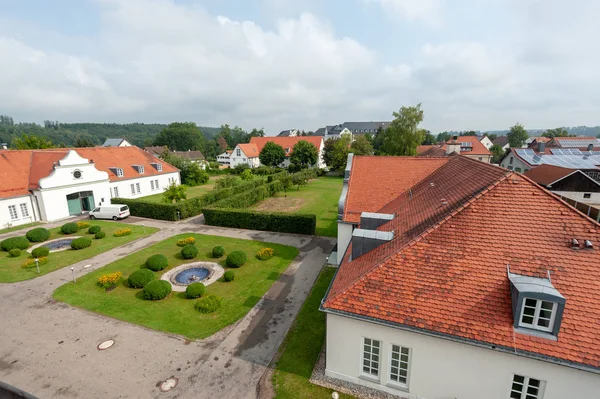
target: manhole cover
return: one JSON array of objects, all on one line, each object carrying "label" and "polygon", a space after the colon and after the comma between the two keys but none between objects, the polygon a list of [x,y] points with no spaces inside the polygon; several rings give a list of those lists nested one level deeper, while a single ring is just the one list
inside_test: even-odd
[{"label": "manhole cover", "polygon": [[84,265],[83,268],[84,269],[86,269],[92,267],[92,264],[86,264],[88,265]]},{"label": "manhole cover", "polygon": [[172,377],[167,379],[160,384],[160,390],[164,392],[170,391],[172,389],[176,387],[178,383],[178,379],[174,377]]},{"label": "manhole cover", "polygon": [[107,340],[100,343],[97,348],[99,349],[97,350],[105,350],[111,347],[115,344],[115,341],[111,339],[112,340]]}]

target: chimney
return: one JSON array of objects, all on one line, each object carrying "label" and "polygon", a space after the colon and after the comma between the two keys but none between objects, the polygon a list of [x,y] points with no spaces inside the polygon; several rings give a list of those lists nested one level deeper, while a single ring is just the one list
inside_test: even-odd
[{"label": "chimney", "polygon": [[590,143],[587,148],[588,151],[593,151],[594,145],[591,143]]},{"label": "chimney", "polygon": [[360,228],[367,230],[375,230],[379,227],[387,223],[392,220],[393,220],[394,216],[393,214],[387,214],[366,212],[362,212],[360,218]]},{"label": "chimney", "polygon": [[455,153],[460,154],[461,148],[461,144],[456,141],[457,137],[458,136],[454,136],[452,140],[448,143],[446,145],[446,155],[449,155]]},{"label": "chimney", "polygon": [[356,259],[361,256],[392,240],[394,235],[394,232],[389,232],[373,230],[369,230],[357,228],[352,232],[352,259]]},{"label": "chimney", "polygon": [[546,143],[544,142],[538,142],[538,151],[539,153],[543,153],[545,150]]},{"label": "chimney", "polygon": [[8,149],[7,145],[9,144],[5,143],[1,143],[1,146],[3,150],[7,150]]}]

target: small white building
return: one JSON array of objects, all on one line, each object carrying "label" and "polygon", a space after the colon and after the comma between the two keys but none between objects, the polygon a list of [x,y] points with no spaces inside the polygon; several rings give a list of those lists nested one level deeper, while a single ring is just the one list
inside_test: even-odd
[{"label": "small white building", "polygon": [[238,144],[233,150],[230,156],[230,162],[229,164],[231,168],[235,168],[236,166],[244,164],[251,168],[255,168],[260,166],[259,152],[256,146],[252,144]]},{"label": "small white building", "polygon": [[326,167],[323,159],[324,141],[322,136],[297,136],[293,137],[255,137],[251,138],[250,143],[251,145],[255,145],[259,154],[267,143],[271,142],[280,146],[284,149],[285,155],[285,160],[278,166],[285,168],[289,167],[290,163],[290,159],[293,153],[293,149],[296,144],[301,141],[305,141],[313,145],[317,150],[318,155],[317,162],[314,166],[318,168],[322,168]]},{"label": "small white building", "polygon": [[493,142],[490,140],[488,136],[477,136],[481,144],[488,150],[493,146]]},{"label": "small white building", "polygon": [[129,147],[133,146],[129,141],[123,138],[110,138],[106,139],[102,146],[105,147]]},{"label": "small white building", "polygon": [[231,150],[227,150],[221,154],[220,153],[217,157],[217,161],[220,165],[224,165],[229,166],[231,162],[231,159],[230,159],[232,152]]}]

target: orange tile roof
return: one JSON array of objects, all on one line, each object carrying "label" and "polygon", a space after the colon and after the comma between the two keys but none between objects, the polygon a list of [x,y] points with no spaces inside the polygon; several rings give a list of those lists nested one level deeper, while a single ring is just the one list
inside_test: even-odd
[{"label": "orange tile roof", "polygon": [[256,144],[259,154],[267,142],[272,142],[281,146],[286,150],[289,148],[289,152],[286,151],[286,156],[290,156],[292,154],[294,145],[303,140],[308,142],[312,144],[319,150],[321,146],[323,140],[323,136],[305,136],[287,137],[281,136],[283,137],[252,137],[249,144]]},{"label": "orange tile roof", "polygon": [[[491,155],[491,153],[479,140],[477,136],[459,136],[457,140],[458,143],[464,143],[468,142],[472,144],[472,151],[461,151],[461,155]],[[451,143],[452,140],[450,140],[445,143],[447,144]],[[446,150],[445,144],[442,148]]]},{"label": "orange tile roof", "polygon": [[419,155],[433,147],[435,146],[433,145],[419,145],[416,150],[416,154]]},{"label": "orange tile roof", "polygon": [[240,148],[248,158],[258,157],[260,153],[260,152],[255,144],[237,144]]},{"label": "orange tile roof", "polygon": [[[352,261],[346,256],[340,267],[323,305],[324,309],[388,322],[403,328],[421,330],[542,358],[580,364],[600,370],[600,266],[600,225],[585,216],[527,178],[506,170],[462,157],[453,157],[435,172],[411,189],[412,195],[404,194],[379,211],[396,214],[396,218],[378,230],[395,230],[394,240]],[[510,291],[507,274],[507,263],[513,273],[544,278],[550,270],[553,285],[567,300],[557,342],[519,333],[514,330]],[[592,240],[594,250],[572,250],[569,245],[572,238]]]},{"label": "orange tile roof", "polygon": [[31,162],[31,151],[16,151],[0,150],[0,198],[5,198],[29,194],[29,177]]},{"label": "orange tile roof", "polygon": [[446,154],[446,151],[444,146],[436,145],[432,146],[430,146],[430,148],[417,155],[420,157],[444,157],[449,155],[450,154]]},{"label": "orange tile roof", "polygon": [[553,165],[543,164],[528,171],[523,175],[527,176],[530,179],[543,186],[546,186],[571,174],[578,169],[572,169],[555,166]]}]

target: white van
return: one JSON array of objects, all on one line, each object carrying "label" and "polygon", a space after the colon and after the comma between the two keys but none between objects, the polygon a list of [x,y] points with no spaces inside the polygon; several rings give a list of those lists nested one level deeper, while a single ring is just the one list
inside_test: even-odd
[{"label": "white van", "polygon": [[98,219],[112,219],[114,220],[123,219],[130,216],[130,211],[127,205],[115,204],[109,205],[102,205],[89,212],[89,216],[91,220]]}]

